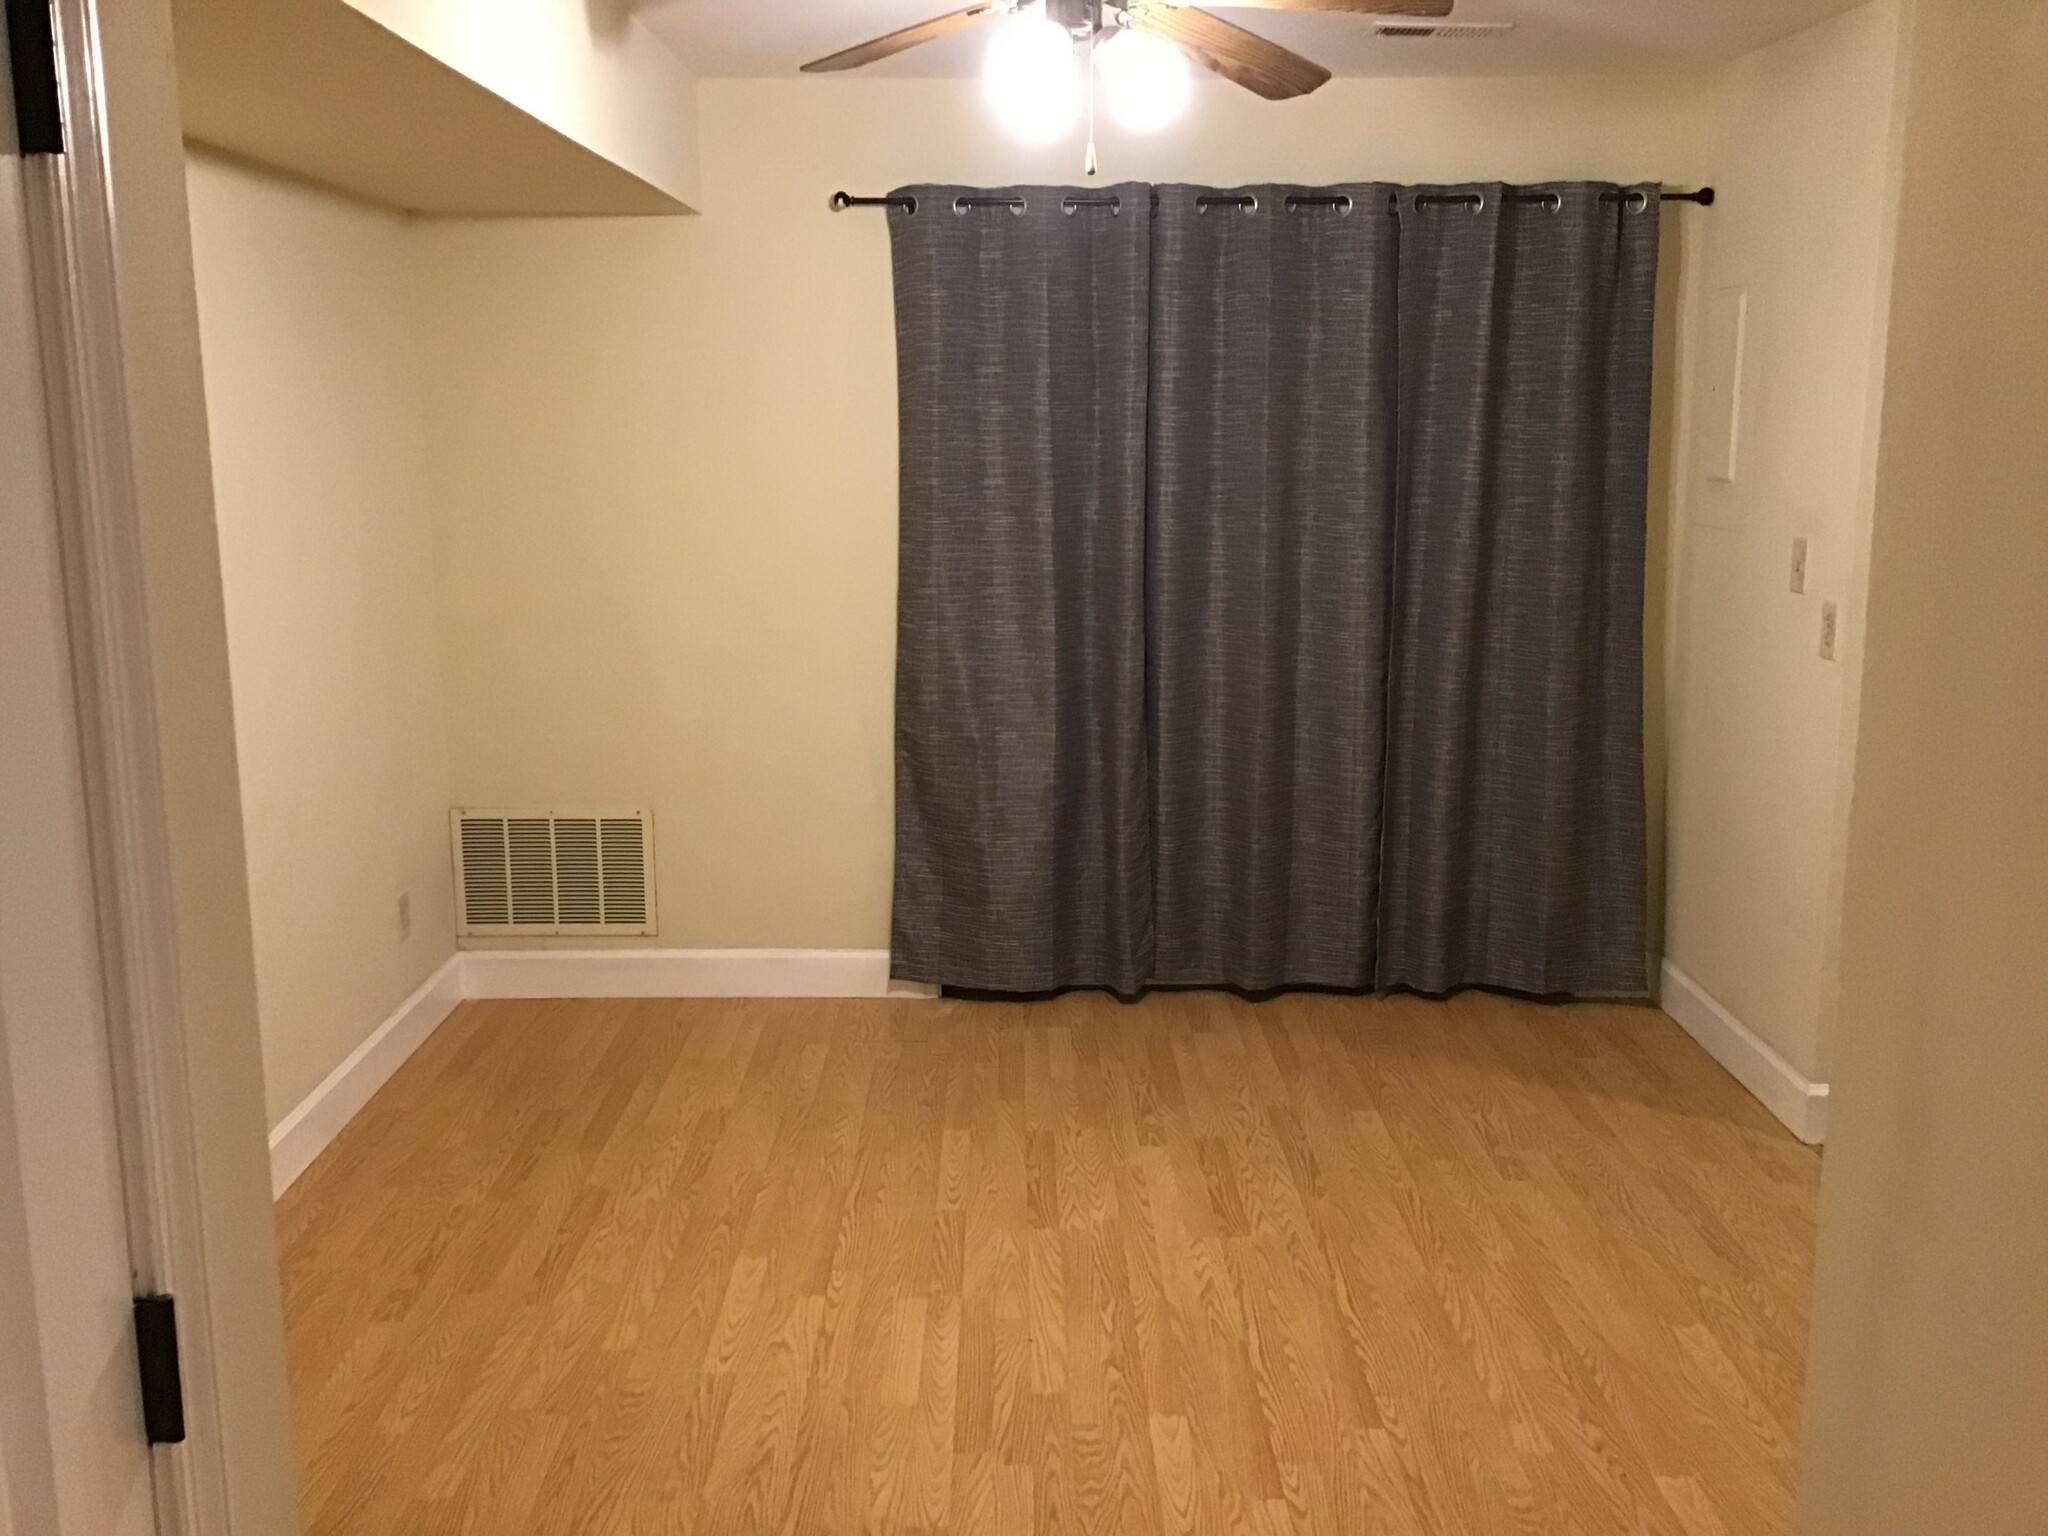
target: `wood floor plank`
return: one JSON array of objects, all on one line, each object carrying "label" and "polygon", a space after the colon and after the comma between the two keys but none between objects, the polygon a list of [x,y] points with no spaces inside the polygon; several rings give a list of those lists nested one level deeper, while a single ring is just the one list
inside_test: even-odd
[{"label": "wood floor plank", "polygon": [[307,1536],[407,1533],[818,1533],[1331,1536],[1787,1536],[1791,1532],[1818,1162],[1656,1011],[1466,995],[1448,1001],[1171,994],[1130,1006],[1088,994],[1042,1003],[647,1000],[466,1003],[404,1067],[280,1203],[281,1260]]}]

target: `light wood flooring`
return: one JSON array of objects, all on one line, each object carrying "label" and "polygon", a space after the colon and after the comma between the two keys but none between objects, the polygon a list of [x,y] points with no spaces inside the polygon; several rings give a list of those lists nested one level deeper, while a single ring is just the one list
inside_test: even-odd
[{"label": "light wood flooring", "polygon": [[281,1202],[279,1222],[307,1536],[570,1533],[1153,1532],[1773,1536],[1790,1531],[1818,1164],[1660,1013],[1626,1006],[1543,1007],[1480,994],[1433,1001],[1172,994],[1129,1008],[1092,995],[1034,1004],[807,1001],[485,1002],[464,1005]]}]

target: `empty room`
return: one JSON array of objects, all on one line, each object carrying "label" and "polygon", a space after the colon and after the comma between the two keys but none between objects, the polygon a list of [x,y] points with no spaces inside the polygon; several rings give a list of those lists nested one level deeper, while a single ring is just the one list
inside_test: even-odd
[{"label": "empty room", "polygon": [[9,0],[0,518],[0,1536],[1048,1533],[1445,1536],[2040,1536],[2048,1532],[2048,516],[2048,306],[2035,269],[2048,229],[2048,7],[2040,0],[1129,0]]}]

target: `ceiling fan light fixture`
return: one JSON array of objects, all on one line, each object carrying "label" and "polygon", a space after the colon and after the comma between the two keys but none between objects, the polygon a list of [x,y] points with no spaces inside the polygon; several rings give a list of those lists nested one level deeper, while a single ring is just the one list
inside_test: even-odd
[{"label": "ceiling fan light fixture", "polygon": [[1050,143],[1072,128],[1080,116],[1083,102],[1082,81],[1072,37],[1065,29],[1047,18],[1042,7],[1032,4],[1000,19],[988,44],[983,71],[984,93],[992,113],[1012,136],[1030,146]]},{"label": "ceiling fan light fixture", "polygon": [[1095,66],[1103,86],[1111,116],[1123,129],[1136,133],[1154,132],[1178,119],[1186,111],[1192,92],[1191,73],[1185,53],[1167,38],[1126,28],[1095,49]]}]

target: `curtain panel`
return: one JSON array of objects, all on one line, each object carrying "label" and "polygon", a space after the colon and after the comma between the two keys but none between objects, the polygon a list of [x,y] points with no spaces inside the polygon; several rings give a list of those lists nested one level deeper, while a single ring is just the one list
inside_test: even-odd
[{"label": "curtain panel", "polygon": [[901,540],[896,734],[897,832],[892,974],[964,989],[1024,993],[1094,985],[1129,996],[1151,985],[1450,989],[1475,984],[1543,993],[1638,995],[1645,990],[1641,631],[1650,369],[1658,222],[1654,187],[1213,188],[1129,185],[1105,189],[910,187],[918,212],[890,208],[899,354]]},{"label": "curtain panel", "polygon": [[1364,185],[1319,190],[1332,201],[1286,210],[1291,187],[1249,187],[1253,205],[1203,205],[1204,187],[1162,186],[1153,224],[1147,582],[1157,981],[1263,990],[1293,985],[1356,989],[1374,986],[1395,459],[1393,436],[1397,222],[1384,214],[1392,188]]},{"label": "curtain panel", "polygon": [[1654,190],[1567,184],[1514,189],[1498,185],[1411,189],[1400,197],[1400,363],[1396,433],[1399,463],[1379,983],[1435,992],[1477,983],[1538,994],[1638,995],[1646,991],[1642,629],[1652,341],[1659,222]]},{"label": "curtain panel", "polygon": [[[1146,187],[1116,187],[1132,216],[1065,215],[1057,189],[917,188],[919,214],[891,220],[898,335],[900,524],[896,722],[896,845],[891,945],[894,973],[968,988],[1030,992],[1086,985],[1133,993],[1149,980],[1152,951],[1151,795],[1145,723],[1144,560],[1150,261]],[[957,203],[967,196],[1019,199],[1020,207]]]}]

